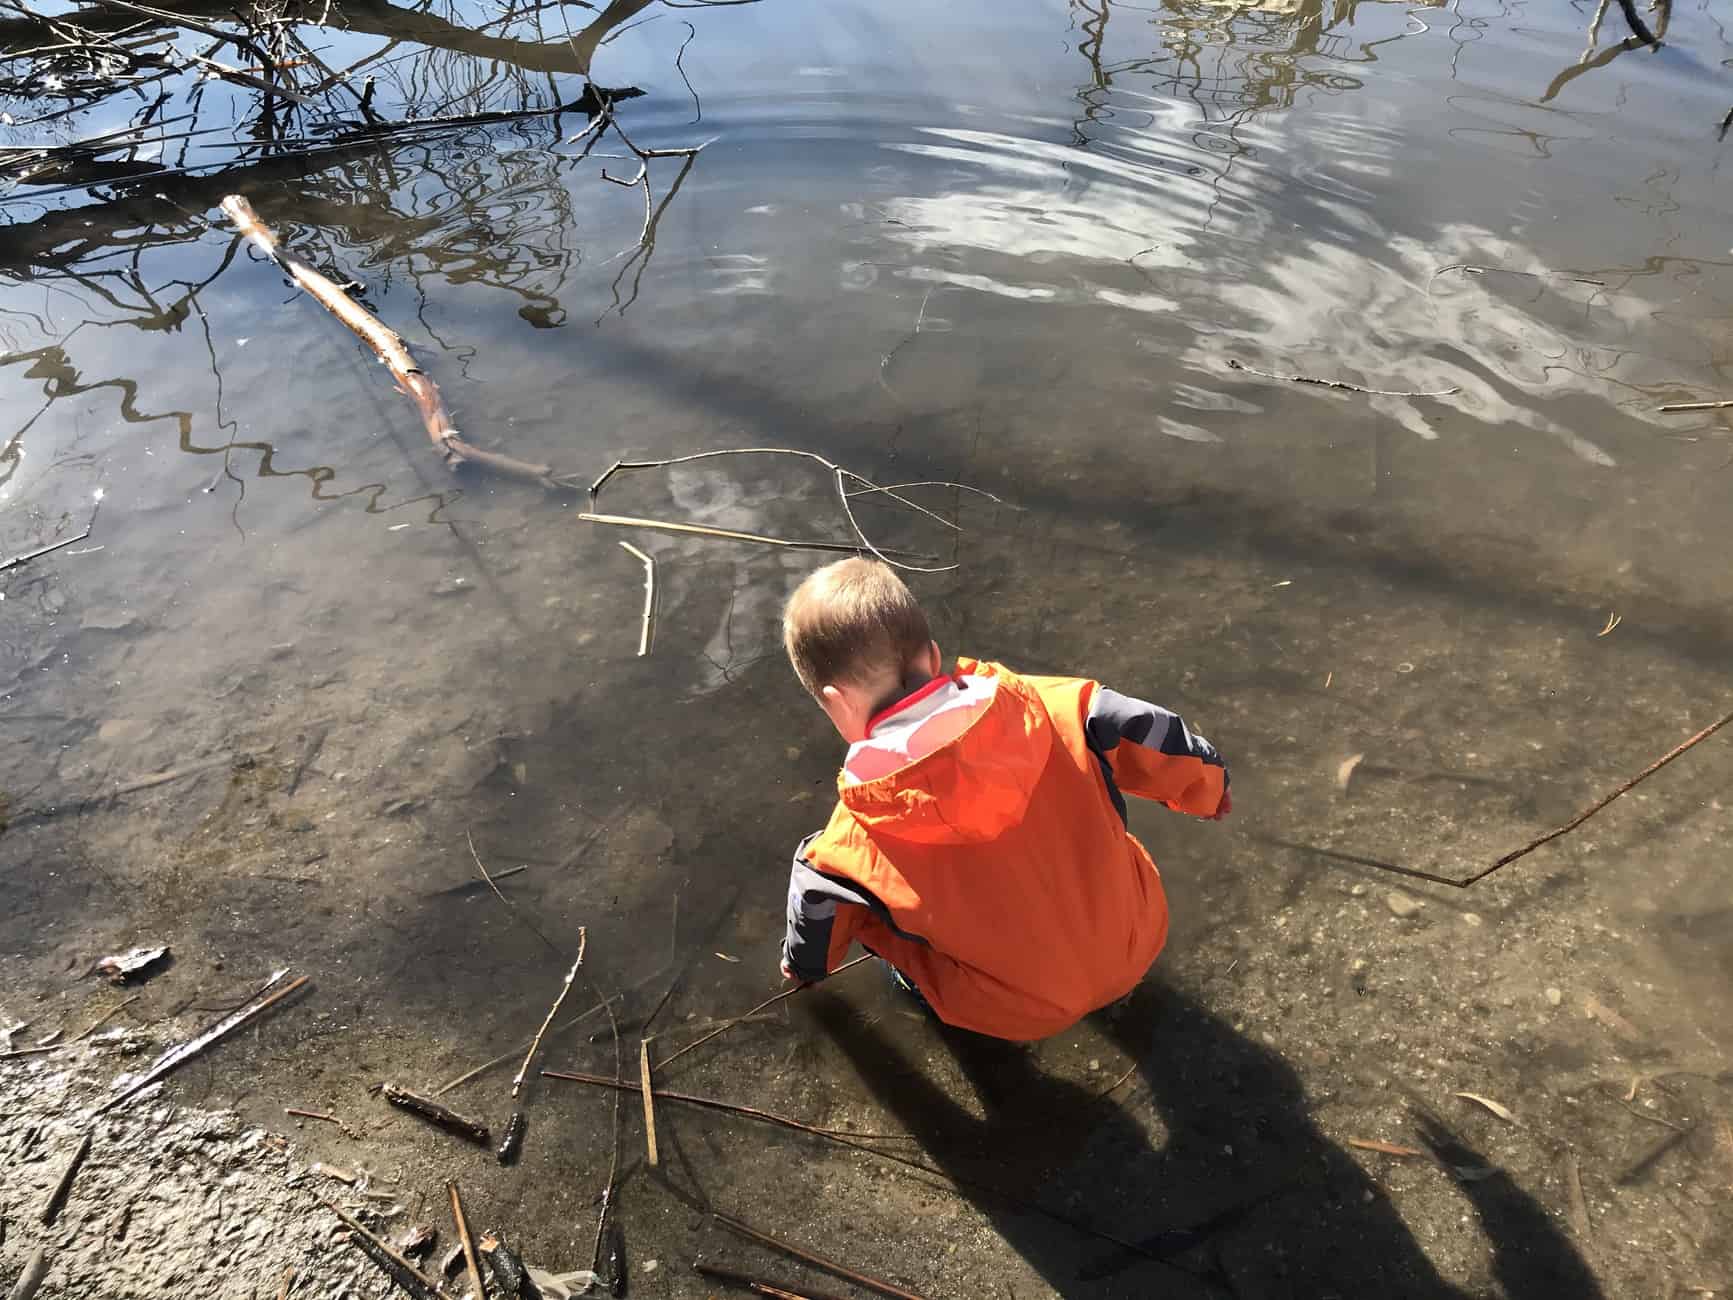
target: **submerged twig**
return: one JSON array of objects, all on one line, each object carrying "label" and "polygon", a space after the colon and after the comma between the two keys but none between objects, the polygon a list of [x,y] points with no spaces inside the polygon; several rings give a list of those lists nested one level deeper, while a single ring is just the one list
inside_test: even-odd
[{"label": "submerged twig", "polygon": [[856,1286],[896,1300],[924,1300],[919,1294],[882,1280],[796,1246],[719,1211],[712,1211],[711,1216],[714,1221],[734,1232],[800,1261],[841,1278]]},{"label": "submerged twig", "polygon": [[[1696,412],[1733,408],[1733,399],[1723,399],[1710,401],[1667,404],[1658,408],[1661,413]],[[1729,120],[1733,120],[1733,110],[1729,111]]]},{"label": "submerged twig", "polygon": [[564,953],[535,923],[521,913],[516,907],[498,888],[495,877],[490,875],[480,858],[473,842],[473,837],[466,830],[466,840],[474,862],[483,879],[495,895],[506,907],[514,917],[535,933],[550,950],[557,955],[563,957]]},{"label": "submerged twig", "polygon": [[83,1041],[89,1037],[121,1011],[140,999],[144,995],[140,993],[126,999],[105,1013],[81,1033],[69,1042],[74,1043]]},{"label": "submerged twig", "polygon": [[293,994],[309,982],[309,976],[298,977],[276,992],[264,997],[287,973],[286,969],[275,973],[247,1004],[187,1042],[165,1052],[149,1070],[117,1096],[104,1103],[92,1112],[92,1117],[99,1116],[127,1102],[199,1053]]},{"label": "submerged twig", "polygon": [[0,564],[0,573],[84,540],[91,535],[104,493],[99,488],[95,494],[95,500],[89,520],[83,530],[75,535],[12,558]]},{"label": "submerged twig", "polygon": [[74,1181],[91,1148],[92,1132],[86,1130],[68,1160],[60,1176],[45,1202],[39,1218],[43,1226],[52,1226],[63,1208]]},{"label": "submerged twig", "polygon": [[694,1269],[700,1276],[743,1288],[755,1294],[768,1297],[772,1300],[841,1300],[828,1293],[819,1293],[804,1288],[798,1292],[735,1270],[708,1264],[702,1260],[694,1261]]},{"label": "submerged twig", "polygon": [[1371,395],[1411,398],[1441,398],[1459,393],[1461,388],[1454,386],[1443,390],[1429,391],[1383,390],[1340,381],[1293,374],[1282,374],[1261,370],[1247,365],[1230,357],[1225,361],[1229,368],[1267,379],[1317,386]]},{"label": "submerged twig", "polygon": [[613,1084],[615,1089],[609,1171],[601,1196],[592,1255],[592,1270],[600,1275],[602,1248],[611,1209],[613,1193],[617,1182],[620,1150],[621,1109],[625,1087],[618,1023],[609,1004],[604,1002],[612,1034],[615,1069]]},{"label": "submerged twig", "polygon": [[491,1145],[491,1133],[485,1123],[460,1115],[439,1103],[403,1088],[391,1082],[381,1084],[381,1094],[387,1102],[452,1133],[484,1147]]},{"label": "submerged twig", "polygon": [[[769,1007],[797,994],[813,985],[798,983],[769,997],[742,1015],[726,1021],[715,1029],[674,1052],[656,1064],[658,1070],[665,1070],[676,1060],[755,1016]],[[851,960],[829,974],[833,978],[873,958],[870,953]]]},{"label": "submerged twig", "polygon": [[587,944],[586,927],[580,926],[578,930],[579,943],[576,958],[567,973],[558,994],[531,1043],[521,1066],[513,1080],[512,1095],[514,1099],[519,1095],[523,1083],[544,1036],[567,996],[583,962]]},{"label": "submerged twig", "polygon": [[[789,549],[799,549],[858,554],[865,548],[858,544],[836,542],[781,539],[742,531],[688,523],[656,520],[637,517],[580,512],[577,517],[586,522],[621,527],[634,527],[657,531],[712,537]],[[890,554],[907,554],[893,550]]]},{"label": "submerged twig", "polygon": [[638,657],[648,656],[652,644],[656,589],[656,571],[654,558],[630,543],[621,541],[620,546],[641,561],[644,567],[645,579],[644,603]]}]

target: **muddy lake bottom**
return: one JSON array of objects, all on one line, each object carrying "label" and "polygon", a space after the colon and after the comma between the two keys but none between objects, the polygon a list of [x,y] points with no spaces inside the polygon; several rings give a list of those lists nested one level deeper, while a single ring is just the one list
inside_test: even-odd
[{"label": "muddy lake bottom", "polygon": [[[630,1295],[735,1295],[692,1271],[699,1259],[812,1294],[869,1294],[728,1228],[728,1217],[929,1300],[1142,1297],[1705,1297],[1733,1293],[1733,903],[1729,902],[1730,732],[1707,740],[1573,832],[1465,890],[1402,876],[1393,866],[1461,879],[1576,813],[1727,710],[1733,574],[1725,562],[1733,420],[1660,405],[1722,396],[1733,306],[1720,122],[1733,48],[1710,5],[1655,7],[1660,49],[1634,44],[1618,9],[1362,4],[696,6],[621,0],[598,12],[370,2],[284,16],[317,56],[377,78],[376,112],[453,128],[374,140],[353,105],[267,106],[245,81],[171,83],[165,114],[196,136],[81,186],[0,180],[0,559],[68,543],[0,573],[0,1022],[16,1055],[0,1059],[0,1289],[44,1252],[43,1299],[394,1295],[320,1197],[393,1239],[425,1222],[451,1247],[446,1182],[460,1184],[469,1222],[552,1274],[591,1268],[610,1170]],[[770,1112],[858,1145],[664,1098],[651,1169],[639,1095],[540,1075],[539,1069],[638,1079],[641,1039],[658,1062],[776,993],[789,852],[828,816],[841,747],[781,661],[781,602],[827,554],[582,522],[589,498],[444,463],[376,357],[238,237],[218,204],[231,191],[405,340],[472,442],[588,483],[618,460],[762,446],[801,449],[908,492],[941,521],[870,494],[849,498],[864,532],[936,571],[910,574],[944,651],[1094,679],[1180,711],[1230,762],[1235,812],[1219,825],[1133,808],[1173,905],[1169,946],[1136,995],[1041,1044],[1010,1047],[951,1032],[921,1015],[871,962],[755,1015],[657,1074],[657,1087]],[[615,476],[600,511],[849,545],[834,481],[812,461],[731,457]],[[226,1015],[284,967],[309,984],[130,1103],[94,1117],[117,1083]],[[500,1057],[439,1099],[500,1135],[516,1110],[528,1125],[516,1165],[385,1103],[381,1083],[429,1093]],[[16,149],[118,127],[107,99],[35,129],[14,97],[0,142]],[[583,935],[584,966],[518,1098],[511,1082]],[[96,963],[141,945],[171,949],[146,978],[116,988]],[[622,539],[655,557],[654,645],[639,656],[644,571]],[[91,1149],[52,1225],[41,1211],[84,1132]],[[598,133],[591,84],[643,89]],[[0,19],[7,57],[44,37],[28,14]],[[137,18],[63,6],[110,36]],[[303,92],[339,99],[295,58]]]}]

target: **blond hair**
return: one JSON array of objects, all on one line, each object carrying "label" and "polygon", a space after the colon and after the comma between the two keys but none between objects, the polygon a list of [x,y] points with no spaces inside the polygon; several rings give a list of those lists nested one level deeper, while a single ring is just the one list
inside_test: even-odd
[{"label": "blond hair", "polygon": [[823,686],[847,682],[861,684],[892,675],[899,677],[930,645],[931,635],[926,616],[905,584],[886,563],[855,556],[827,565],[806,578],[791,596],[784,610],[784,645],[793,669],[808,692],[817,696]]}]

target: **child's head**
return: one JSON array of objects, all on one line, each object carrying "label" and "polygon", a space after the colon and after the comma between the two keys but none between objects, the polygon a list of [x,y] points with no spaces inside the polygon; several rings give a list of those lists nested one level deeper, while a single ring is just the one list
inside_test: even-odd
[{"label": "child's head", "polygon": [[784,614],[784,643],[790,662],[801,682],[850,742],[861,739],[874,710],[906,684],[916,684],[938,674],[940,658],[923,611],[899,576],[883,562],[856,557],[829,564],[804,580],[788,601]]}]

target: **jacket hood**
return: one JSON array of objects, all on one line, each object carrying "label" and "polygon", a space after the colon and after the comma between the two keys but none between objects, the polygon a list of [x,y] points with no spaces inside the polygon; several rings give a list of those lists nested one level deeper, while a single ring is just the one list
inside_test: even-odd
[{"label": "jacket hood", "polygon": [[867,833],[926,843],[979,842],[993,840],[1022,821],[1031,796],[1043,774],[1054,739],[1052,723],[1039,697],[1019,677],[998,665],[959,658],[957,668],[961,675],[993,679],[994,696],[960,734],[901,768],[877,779],[853,784],[839,777],[839,800]]}]

